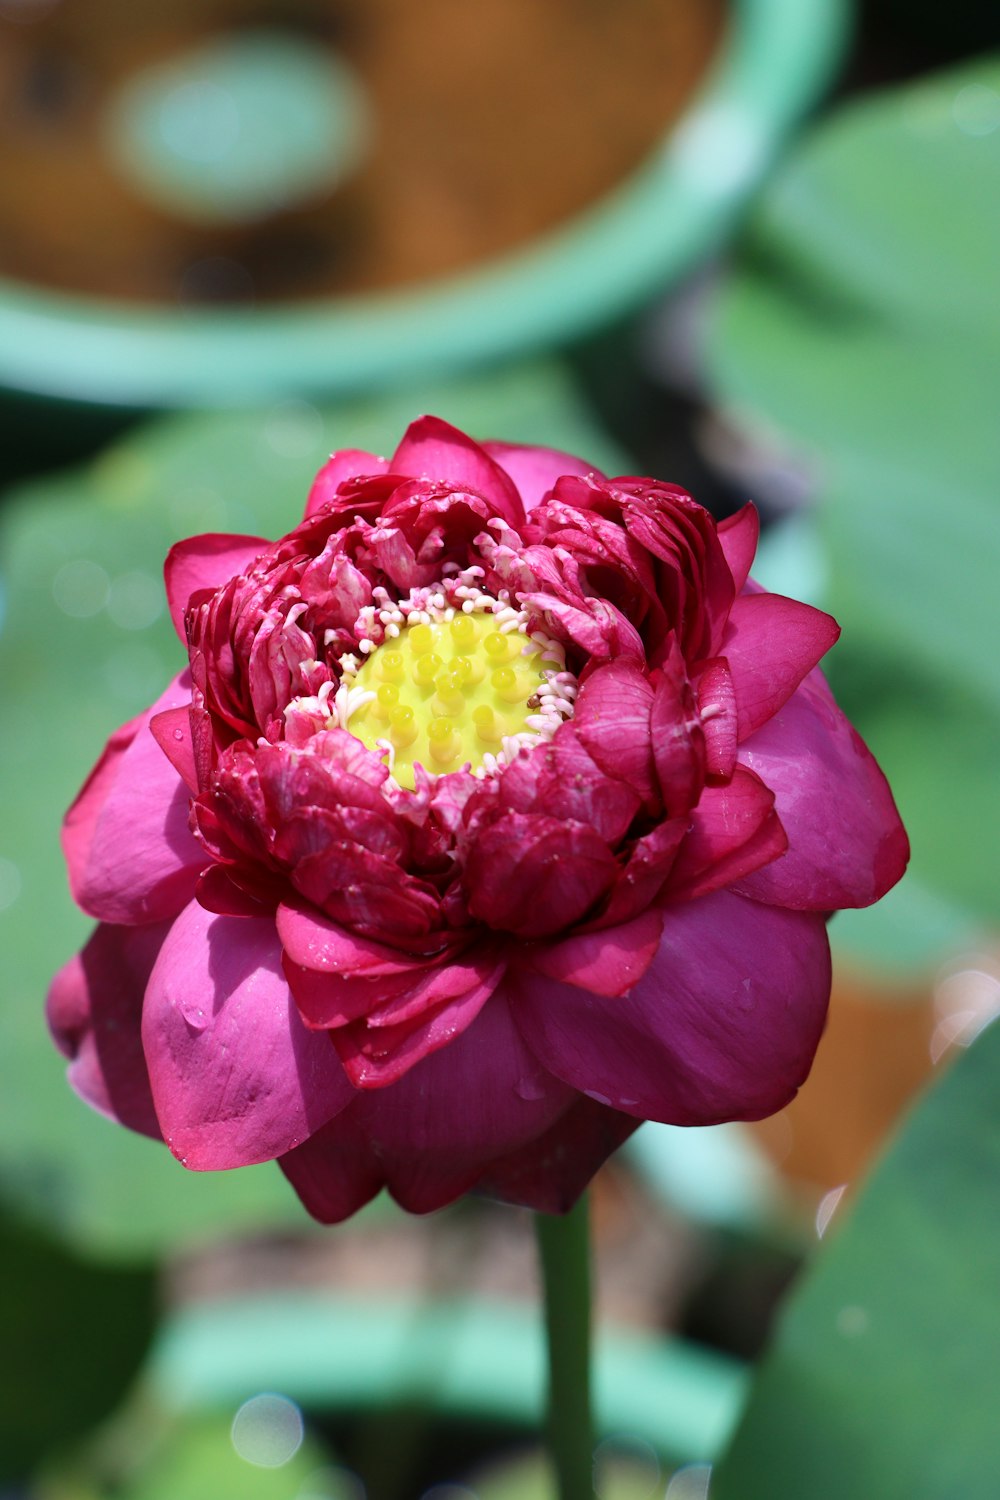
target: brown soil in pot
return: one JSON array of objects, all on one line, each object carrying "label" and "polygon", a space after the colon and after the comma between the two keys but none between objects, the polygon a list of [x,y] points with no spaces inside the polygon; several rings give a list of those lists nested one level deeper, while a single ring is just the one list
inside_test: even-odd
[{"label": "brown soil in pot", "polygon": [[[599,199],[640,163],[695,91],[722,33],[724,0],[309,0],[178,0],[152,8],[126,0],[0,0],[0,132],[0,275],[90,294],[160,302],[290,298],[367,291],[446,275],[529,241]],[[376,124],[369,152],[353,177],[323,199],[238,227],[199,225],[155,208],[118,174],[104,147],[107,103],[128,76],[235,29],[261,26],[291,32],[336,49],[364,83]]]}]

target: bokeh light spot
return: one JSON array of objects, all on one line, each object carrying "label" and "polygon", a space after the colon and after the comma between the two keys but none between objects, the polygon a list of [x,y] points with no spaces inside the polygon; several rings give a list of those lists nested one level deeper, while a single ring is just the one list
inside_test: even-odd
[{"label": "bokeh light spot", "polygon": [[824,1195],[817,1209],[815,1220],[816,1233],[819,1238],[823,1237],[834,1215],[847,1188],[847,1184],[841,1184]]},{"label": "bokeh light spot", "polygon": [[111,584],[107,606],[110,617],[120,628],[134,631],[146,629],[160,616],[164,607],[164,596],[162,583],[151,574],[138,570],[133,570],[116,577]]},{"label": "bokeh light spot", "polygon": [[653,1500],[660,1493],[661,1467],[654,1449],[640,1437],[622,1434],[612,1436],[598,1444],[594,1452],[594,1490],[598,1500],[614,1500],[621,1487],[616,1481],[616,1473],[627,1471],[629,1481],[628,1494],[642,1500]]},{"label": "bokeh light spot", "polygon": [[231,1432],[232,1444],[238,1455],[247,1462],[259,1467],[278,1468],[290,1461],[297,1452],[303,1440],[304,1426],[301,1412],[295,1403],[281,1395],[262,1393],[245,1401],[234,1416]]},{"label": "bokeh light spot", "polygon": [[971,83],[959,90],[952,103],[952,117],[958,129],[968,136],[978,137],[989,135],[1000,127],[1000,92],[980,83]]},{"label": "bokeh light spot", "polygon": [[5,857],[0,856],[0,911],[8,910],[14,904],[20,895],[22,887],[21,875],[18,866]]},{"label": "bokeh light spot", "polygon": [[97,563],[83,558],[64,563],[55,574],[52,585],[52,593],[57,607],[72,618],[84,619],[97,615],[109,600],[110,580],[106,571]]},{"label": "bokeh light spot", "polygon": [[677,1471],[671,1478],[666,1490],[665,1500],[708,1500],[711,1471],[711,1466],[703,1464],[693,1464]]},{"label": "bokeh light spot", "polygon": [[867,1332],[870,1324],[869,1314],[865,1308],[857,1305],[848,1305],[841,1308],[837,1315],[836,1322],[837,1330],[844,1336],[850,1338],[859,1337]]}]

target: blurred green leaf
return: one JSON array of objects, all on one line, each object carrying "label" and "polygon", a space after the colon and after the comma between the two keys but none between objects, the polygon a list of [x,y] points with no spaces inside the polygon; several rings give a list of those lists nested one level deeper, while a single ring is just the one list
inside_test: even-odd
[{"label": "blurred green leaf", "polygon": [[[716,397],[740,424],[803,455],[816,477],[817,529],[824,553],[824,605],[839,618],[845,633],[830,662],[837,693],[885,765],[909,830],[921,905],[939,906],[942,934],[962,925],[962,916],[996,921],[995,892],[1000,881],[1000,842],[982,837],[984,828],[1000,825],[1000,788],[994,748],[1000,740],[1000,655],[996,650],[996,580],[1000,559],[1000,445],[997,441],[996,375],[1000,354],[1000,59],[987,59],[847,107],[815,131],[761,198],[738,262],[715,304],[706,357]],[[845,922],[842,941],[889,959],[907,958],[903,924],[872,917]]]},{"label": "blurred green leaf", "polygon": [[[138,1411],[127,1413],[123,1422],[105,1432],[81,1454],[44,1474],[35,1490],[38,1500],[170,1500],[346,1500],[356,1500],[358,1490],[352,1476],[325,1463],[322,1451],[311,1437],[284,1431],[275,1422],[240,1452],[239,1417],[216,1413],[189,1415],[178,1421],[164,1422],[160,1414]],[[296,1408],[276,1397],[269,1398],[276,1408],[286,1408],[291,1422],[302,1422]]]},{"label": "blurred green leaf", "polygon": [[[383,1294],[365,1296],[291,1291],[266,1297],[238,1297],[181,1308],[162,1326],[150,1366],[150,1384],[163,1404],[176,1408],[237,1402],[261,1389],[279,1389],[309,1408],[328,1410],[417,1402],[450,1415],[537,1427],[543,1409],[545,1358],[541,1321],[531,1305],[489,1299],[433,1301]],[[594,1375],[596,1420],[603,1435],[629,1433],[675,1460],[711,1460],[727,1440],[745,1392],[746,1367],[729,1356],[680,1339],[669,1340],[637,1330],[598,1330]]]},{"label": "blurred green leaf", "polygon": [[151,1340],[156,1320],[155,1282],[149,1270],[111,1269],[84,1261],[38,1234],[0,1220],[0,1350],[0,1483],[22,1478],[46,1455],[75,1441],[116,1407],[136,1372]]},{"label": "blurred green leaf", "polygon": [[[228,530],[279,536],[298,522],[311,478],[333,447],[391,451],[415,411],[413,395],[400,395],[321,412],[305,402],[286,401],[267,410],[172,417],[135,430],[88,468],[28,485],[6,497],[0,523],[6,614],[0,645],[5,702],[0,734],[0,779],[8,792],[0,838],[0,930],[5,950],[5,1044],[0,1061],[0,1198],[90,1248],[120,1254],[159,1252],[189,1237],[247,1225],[307,1224],[305,1213],[277,1170],[269,1165],[223,1174],[188,1174],[161,1147],[98,1118],[71,1094],[45,1028],[41,1005],[52,973],[84,939],[91,924],[71,904],[57,838],[62,815],[114,727],[152,701],[185,661],[166,614],[161,581],[162,560],[174,540],[199,531]],[[424,390],[421,405],[479,435],[545,443],[585,454],[600,466],[623,469],[624,461],[595,430],[560,366],[538,364],[456,387]]]},{"label": "blurred green leaf", "polygon": [[997,1247],[1000,1242],[1000,1132],[997,1128],[996,1082],[1000,1072],[1000,1025],[993,1024],[945,1074],[912,1114],[904,1131],[830,1237],[787,1307],[772,1350],[761,1368],[736,1437],[713,1479],[712,1500],[842,1500],[846,1495],[898,1500],[994,1500],[1000,1468],[1000,1362],[1000,1302],[997,1278]]},{"label": "blurred green leaf", "polygon": [[814,131],[771,183],[755,211],[748,253],[767,267],[787,269],[803,301],[911,330],[930,329],[1000,333],[1000,263],[996,254],[1000,209],[1000,56],[987,56],[898,88],[853,101]]}]

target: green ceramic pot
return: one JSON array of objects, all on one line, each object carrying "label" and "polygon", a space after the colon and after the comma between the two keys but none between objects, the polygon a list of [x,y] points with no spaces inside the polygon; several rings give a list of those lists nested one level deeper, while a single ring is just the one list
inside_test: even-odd
[{"label": "green ceramic pot", "polygon": [[637,171],[615,191],[559,230],[464,274],[394,292],[243,310],[177,311],[127,307],[97,299],[51,293],[26,284],[0,281],[0,385],[9,391],[121,409],[258,403],[291,395],[332,397],[391,387],[562,344],[640,305],[717,247],[740,206],[768,168],[788,131],[827,83],[844,45],[849,0],[736,0],[716,62],[686,114]]}]

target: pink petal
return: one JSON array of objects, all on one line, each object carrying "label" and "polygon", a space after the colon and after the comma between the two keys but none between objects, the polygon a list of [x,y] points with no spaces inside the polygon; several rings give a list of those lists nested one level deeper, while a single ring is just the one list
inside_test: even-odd
[{"label": "pink petal", "polygon": [[426,1058],[393,1086],[360,1095],[349,1111],[280,1163],[313,1215],[329,1223],[347,1216],[361,1191],[372,1191],[377,1162],[381,1179],[405,1209],[422,1214],[440,1207],[467,1191],[489,1165],[543,1136],[573,1102],[573,1092],[541,1069],[513,1025],[503,991],[497,991],[466,1032],[445,1049]]},{"label": "pink petal", "polygon": [[359,1121],[356,1101],[301,1144],[279,1158],[278,1163],[311,1216],[322,1223],[338,1223],[350,1217],[374,1197],[385,1186],[385,1173],[368,1140],[363,1119]]},{"label": "pink petal", "polygon": [[564,983],[568,983],[604,996],[618,996],[625,993],[637,983],[655,957],[660,945],[663,918],[660,910],[648,910],[638,917],[624,924],[570,937],[560,942],[526,948],[519,957],[519,966]]},{"label": "pink petal", "polygon": [[154,738],[162,751],[192,793],[196,796],[200,789],[197,775],[191,727],[189,707],[179,707],[166,710],[151,717],[149,727]]},{"label": "pink petal", "polygon": [[524,446],[500,442],[489,442],[482,445],[484,450],[510,477],[518,489],[526,513],[538,505],[559,478],[569,475],[585,478],[593,476],[600,480],[606,478],[601,472],[577,457],[557,450],[542,447]]},{"label": "pink petal", "polygon": [[665,656],[655,691],[651,711],[650,730],[655,767],[664,806],[671,817],[684,816],[697,801],[704,782],[706,757],[705,737],[690,684],[675,643]]},{"label": "pink petal", "polygon": [[345,481],[359,477],[386,473],[388,466],[386,459],[361,450],[346,449],[335,452],[317,474],[310,489],[304,513],[304,520],[314,515],[335,495],[338,488]]},{"label": "pink petal", "polygon": [[397,1082],[422,1060],[452,1043],[472,1024],[499,983],[506,963],[489,952],[466,965],[456,965],[432,971],[413,992],[393,999],[417,1003],[417,1013],[404,1021],[392,1025],[387,1014],[377,1026],[362,1020],[329,1033],[349,1079],[356,1088],[380,1089]]},{"label": "pink petal", "polygon": [[822,917],[760,905],[723,891],[665,912],[662,948],[646,974],[626,997],[610,999],[522,973],[512,979],[514,1018],[542,1065],[591,1098],[636,1117],[687,1125],[764,1117],[785,1105],[807,1076],[824,1023],[830,987],[830,960]]},{"label": "pink petal", "polygon": [[292,963],[286,952],[283,962],[284,971],[301,1017],[306,1025],[314,1029],[332,1029],[346,1026],[364,1017],[385,1001],[413,990],[416,977],[424,975],[426,971],[419,969],[390,978],[364,975],[326,973]]},{"label": "pink petal", "polygon": [[63,843],[74,900],[92,916],[113,924],[139,925],[173,917],[191,899],[198,873],[207,860],[188,827],[189,794],[148,728],[151,717],[190,702],[191,680],[187,673],[176,679],[151,709],[113,736],[97,766],[68,813],[63,828]]},{"label": "pink petal", "polygon": [[739,890],[755,899],[805,910],[831,911],[838,908],[865,906],[880,899],[904,874],[910,847],[887,782],[871,753],[836,704],[821,672],[814,671],[771,721],[741,747],[740,757],[775,793],[775,806],[790,843],[787,852],[773,863],[740,881]]},{"label": "pink petal", "polygon": [[84,881],[98,819],[119,774],[123,757],[147,719],[144,714],[125,723],[110,736],[100,756],[64,817],[61,832],[61,843],[68,870],[69,883],[75,900],[79,903],[79,892]]},{"label": "pink petal", "polygon": [[154,1109],[141,1038],[142,1002],[149,976],[171,924],[160,923],[146,927],[98,926],[81,953],[62,968],[52,982],[47,1001],[47,1019],[59,1049],[71,1059],[67,1075],[69,1083],[89,1105],[130,1128],[158,1139],[161,1133]]},{"label": "pink petal", "polygon": [[788,842],[774,808],[774,795],[757,777],[738,767],[728,785],[705,789],[691,817],[691,828],[681,847],[666,884],[664,899],[671,901],[690,900],[731,884],[783,854]]},{"label": "pink petal", "polygon": [[386,977],[411,974],[423,967],[427,960],[354,934],[322,915],[306,903],[283,903],[277,910],[277,928],[282,944],[292,963],[327,973],[351,976]]},{"label": "pink petal", "polygon": [[619,926],[643,913],[658,898],[672,867],[679,848],[690,827],[687,816],[658,823],[649,833],[636,840],[613,889],[605,909],[593,924],[595,928]]},{"label": "pink petal", "polygon": [[229,867],[213,863],[201,872],[197,882],[195,894],[197,901],[207,911],[217,915],[248,917],[264,917],[273,915],[270,907],[237,885],[230,877]]},{"label": "pink petal", "polygon": [[604,1162],[642,1123],[631,1116],[610,1109],[586,1098],[578,1097],[575,1103],[543,1136],[490,1165],[475,1185],[477,1192],[504,1202],[546,1213],[564,1213],[570,1209]]},{"label": "pink petal", "polygon": [[736,698],[728,662],[723,658],[713,658],[706,662],[696,682],[699,716],[705,744],[705,771],[707,776],[729,778],[735,766],[738,738],[738,716]]},{"label": "pink petal", "polygon": [[285,955],[284,968],[304,1022],[312,1028],[323,1029],[342,1027],[364,1018],[377,1027],[398,1023],[467,993],[504,965],[498,961],[495,945],[486,944],[444,961],[427,960],[397,974],[325,973],[295,964]]},{"label": "pink petal", "polygon": [[171,617],[181,642],[187,647],[187,637],[184,620],[189,600],[192,594],[200,590],[215,591],[235,576],[244,572],[251,562],[268,549],[271,544],[265,539],[246,535],[213,533],[188,538],[175,544],[167,555],[164,567],[165,583]]},{"label": "pink petal", "polygon": [[196,1170],[229,1168],[271,1159],[288,1151],[346,1107],[354,1094],[326,1037],[309,1031],[299,1019],[281,967],[281,951],[273,921],[214,916],[192,902],[175,922],[161,950],[147,987],[142,1033],[156,1111],[168,1146],[185,1165]]},{"label": "pink petal", "polygon": [[732,573],[737,594],[742,590],[748,578],[759,540],[760,524],[757,508],[748,502],[737,512],[719,523],[717,533],[726,561]]},{"label": "pink petal", "polygon": [[592,827],[607,843],[614,845],[625,836],[640,806],[640,794],[622,780],[619,766],[607,775],[584,746],[574,724],[563,724],[548,745],[538,747],[529,755],[518,756],[504,771],[499,785],[499,805],[506,810],[523,813],[543,813],[562,820],[574,820]]},{"label": "pink petal", "polygon": [[620,658],[603,665],[589,675],[581,687],[576,703],[573,726],[577,736],[590,754],[606,773],[616,776],[636,789],[648,810],[657,810],[661,804],[656,780],[651,735],[651,717],[654,692],[638,660]]},{"label": "pink petal", "polygon": [[390,463],[391,472],[470,489],[490,502],[498,516],[516,527],[523,521],[523,508],[514,482],[481,446],[449,424],[434,416],[423,416],[410,424]]},{"label": "pink petal", "polygon": [[773,593],[742,594],[733,604],[719,654],[728,658],[736,697],[740,743],[771,718],[839,637],[840,628],[832,617],[808,605]]},{"label": "pink petal", "polygon": [[473,839],[464,871],[470,913],[495,929],[509,930],[526,939],[552,935],[581,920],[608,889],[618,873],[617,862],[604,840],[588,825],[537,815],[505,813]]}]

